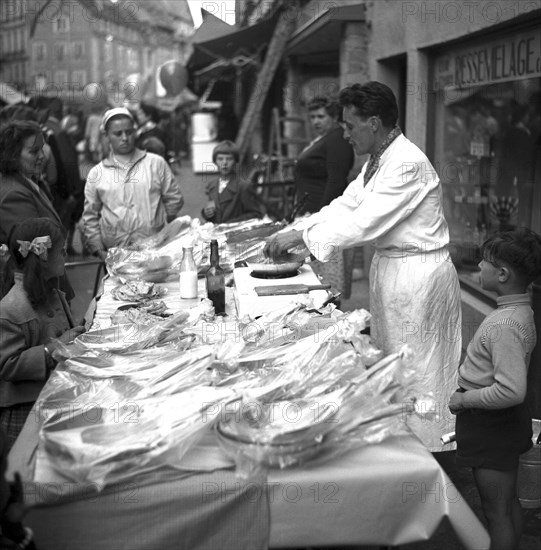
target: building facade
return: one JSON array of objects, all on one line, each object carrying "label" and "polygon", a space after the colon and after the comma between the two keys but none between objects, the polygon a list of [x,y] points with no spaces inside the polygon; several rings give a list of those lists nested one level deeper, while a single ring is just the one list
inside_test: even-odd
[{"label": "building facade", "polygon": [[193,22],[186,2],[172,2],[165,0],[150,0],[143,2],[120,0],[4,0],[0,5],[0,24],[2,36],[0,58],[0,79],[31,95],[35,93],[66,97],[83,95],[82,99],[96,100],[97,94],[118,95],[131,91],[126,87],[126,78],[136,73],[144,80],[161,64],[169,60],[185,62],[193,29]]},{"label": "building facade", "polygon": [[11,2],[0,2],[0,76],[1,80],[8,82],[16,89],[23,90],[27,81],[29,67],[28,36],[28,32],[23,4],[22,0],[13,1]]}]

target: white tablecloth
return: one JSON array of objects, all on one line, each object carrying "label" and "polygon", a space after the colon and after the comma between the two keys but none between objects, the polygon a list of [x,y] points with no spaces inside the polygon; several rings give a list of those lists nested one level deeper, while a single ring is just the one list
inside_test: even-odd
[{"label": "white tablecloth", "polygon": [[[111,550],[115,549],[150,550],[212,548],[253,549],[262,544],[261,533],[270,532],[270,546],[275,548],[341,545],[399,545],[430,538],[444,517],[448,518],[465,548],[479,550],[489,548],[489,539],[485,529],[430,453],[413,437],[392,437],[379,444],[356,449],[331,460],[286,470],[269,470],[268,476],[246,481],[236,477],[230,461],[218,448],[211,433],[183,459],[180,469],[162,468],[133,478],[131,482],[109,486],[98,492],[96,486],[72,484],[38,455],[39,415],[31,415],[10,454],[8,476],[19,470],[25,483],[25,499],[32,508],[25,521],[35,532],[36,543],[40,550]],[[120,304],[112,299],[110,291],[116,282],[106,279],[104,293],[99,301],[93,326],[103,328],[110,325],[110,316]],[[168,305],[174,311],[195,305],[174,297],[179,283],[168,283]],[[228,301],[232,304],[232,289],[227,289]]]}]

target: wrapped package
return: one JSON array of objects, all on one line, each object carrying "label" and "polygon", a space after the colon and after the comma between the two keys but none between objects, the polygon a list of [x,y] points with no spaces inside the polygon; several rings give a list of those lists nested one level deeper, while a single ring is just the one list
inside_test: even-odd
[{"label": "wrapped package", "polygon": [[200,225],[198,220],[193,220],[187,215],[174,220],[168,224],[158,233],[141,241],[136,247],[115,247],[108,250],[106,261],[108,272],[123,282],[139,280],[150,282],[163,282],[178,274],[178,270],[182,257],[182,248],[186,241],[190,242],[189,246],[194,246],[194,258],[197,265],[201,264],[203,257],[203,247],[199,242],[199,229]]},{"label": "wrapped package", "polygon": [[128,281],[141,280],[151,282],[163,282],[171,279],[178,274],[184,246],[192,247],[195,262],[200,272],[204,272],[209,266],[209,242],[214,239],[218,240],[220,247],[220,264],[224,270],[231,271],[236,261],[245,259],[246,254],[253,246],[257,246],[256,254],[260,254],[259,248],[265,243],[261,238],[279,230],[282,226],[268,219],[258,220],[250,220],[228,224],[217,224],[207,223],[202,225],[198,219],[192,219],[187,215],[174,220],[168,224],[157,234],[142,240],[138,245],[127,248],[117,247],[109,250],[106,260],[108,272],[123,282]]}]

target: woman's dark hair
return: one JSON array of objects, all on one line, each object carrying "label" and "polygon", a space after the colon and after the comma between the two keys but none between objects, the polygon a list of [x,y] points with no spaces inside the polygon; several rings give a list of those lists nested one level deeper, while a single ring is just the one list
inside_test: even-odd
[{"label": "woman's dark hair", "polygon": [[25,104],[20,104],[8,105],[0,109],[0,126],[12,120],[30,120],[34,121],[39,122],[39,118],[38,113],[35,109]]},{"label": "woman's dark hair", "polygon": [[159,122],[160,118],[160,113],[159,109],[152,105],[146,104],[148,103],[141,102],[140,104],[140,108],[152,121],[153,122],[157,124]]},{"label": "woman's dark hair", "polygon": [[397,124],[398,118],[398,108],[396,98],[391,89],[386,85],[376,81],[371,81],[364,84],[355,84],[341,90],[339,96],[339,102],[342,107],[354,107],[357,115],[364,119],[372,116],[376,116],[380,118],[385,128],[392,128]]},{"label": "woman's dark hair", "polygon": [[8,246],[10,254],[16,268],[23,273],[23,287],[33,305],[42,304],[46,301],[47,293],[47,282],[43,279],[42,266],[39,256],[31,252],[24,258],[19,251],[20,244],[16,241],[27,241],[32,242],[35,237],[50,236],[52,244],[52,248],[64,247],[64,236],[61,226],[55,221],[49,218],[30,218],[14,226],[11,230],[8,239]]},{"label": "woman's dark hair", "polygon": [[240,154],[238,149],[234,142],[228,140],[224,140],[217,145],[214,149],[212,155],[212,161],[216,164],[216,159],[218,154],[231,154],[235,160],[235,164],[239,162]]},{"label": "woman's dark hair", "polygon": [[514,230],[498,232],[487,239],[482,246],[482,255],[485,260],[495,264],[504,263],[514,270],[517,275],[527,284],[529,284],[541,275],[541,238],[538,234],[526,227],[521,227]]},{"label": "woman's dark hair", "polygon": [[316,96],[308,103],[307,108],[309,112],[323,108],[325,109],[328,115],[337,120],[341,122],[341,116],[342,110],[340,105],[337,100],[329,97]]},{"label": "woman's dark hair", "polygon": [[25,139],[32,136],[36,136],[42,134],[41,128],[37,122],[30,120],[11,120],[0,128],[0,173],[6,175],[16,173],[19,169],[19,162]]}]

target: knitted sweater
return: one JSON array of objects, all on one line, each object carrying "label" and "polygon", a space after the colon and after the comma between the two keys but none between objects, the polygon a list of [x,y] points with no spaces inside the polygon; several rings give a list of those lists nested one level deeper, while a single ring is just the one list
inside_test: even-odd
[{"label": "knitted sweater", "polygon": [[497,300],[497,309],[487,316],[479,327],[468,347],[465,360],[459,368],[458,384],[467,391],[463,394],[463,405],[468,408],[501,409],[517,405],[525,400],[527,385],[527,372],[532,351],[536,344],[536,333],[530,299],[527,294],[501,296]]}]

